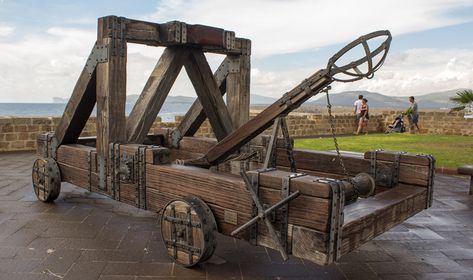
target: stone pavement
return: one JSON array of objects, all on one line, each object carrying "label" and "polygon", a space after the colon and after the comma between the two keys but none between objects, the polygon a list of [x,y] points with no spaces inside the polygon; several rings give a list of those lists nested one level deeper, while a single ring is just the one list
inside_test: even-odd
[{"label": "stone pavement", "polygon": [[437,176],[435,181],[434,204],[432,208],[417,215],[342,258],[339,263],[323,267],[293,257],[284,264],[278,252],[259,247],[224,236],[219,236],[216,253],[210,261],[193,269],[185,269],[173,264],[165,255],[155,214],[135,208],[63,183],[61,195],[55,203],[47,204],[37,201],[31,187],[31,167],[35,156],[30,153],[0,153],[0,279],[82,279],[121,280],[188,279],[473,279],[473,197],[468,195],[468,180],[464,178]]}]

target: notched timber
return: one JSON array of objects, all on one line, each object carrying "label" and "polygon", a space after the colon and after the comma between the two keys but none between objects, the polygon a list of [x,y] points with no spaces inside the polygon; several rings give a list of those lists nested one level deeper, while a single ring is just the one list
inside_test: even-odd
[{"label": "notched timber", "polygon": [[197,49],[193,49],[189,53],[188,59],[184,60],[184,66],[193,85],[200,101],[212,127],[214,133],[219,141],[224,138],[233,131],[233,127],[232,122],[228,111],[221,94],[217,83],[202,51]]}]

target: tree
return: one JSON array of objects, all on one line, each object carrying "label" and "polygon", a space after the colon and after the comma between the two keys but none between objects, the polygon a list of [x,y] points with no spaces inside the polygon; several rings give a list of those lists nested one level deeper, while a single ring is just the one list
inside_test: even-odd
[{"label": "tree", "polygon": [[457,106],[453,108],[452,107],[452,111],[460,111],[465,109],[465,108],[473,106],[473,90],[469,89],[468,89],[457,92],[457,96],[451,97],[450,100],[454,102]]}]

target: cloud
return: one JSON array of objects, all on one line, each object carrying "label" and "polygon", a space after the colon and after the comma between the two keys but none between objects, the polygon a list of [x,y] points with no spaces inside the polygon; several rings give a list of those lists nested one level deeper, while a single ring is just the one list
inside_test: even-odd
[{"label": "cloud", "polygon": [[151,20],[161,22],[178,19],[190,23],[207,24],[235,31],[238,36],[248,38],[252,40],[253,53],[256,57],[295,52],[327,46],[352,40],[355,34],[362,34],[381,29],[389,29],[393,34],[397,35],[461,23],[473,19],[459,16],[452,16],[452,11],[463,8],[473,6],[473,0],[423,0],[409,1],[405,0],[393,1],[366,0],[362,1],[343,0],[333,1],[296,0],[292,1],[250,0],[240,0],[237,5],[230,5],[224,1],[202,0],[191,0],[189,1],[167,1],[159,5],[154,13],[146,17]]},{"label": "cloud", "polygon": [[4,23],[0,23],[0,37],[3,36],[8,36],[13,34],[15,30],[15,27],[8,25]]},{"label": "cloud", "polygon": [[[193,0],[189,1],[161,1],[154,13],[141,17],[158,23],[176,19],[191,23],[207,24],[235,31],[237,36],[251,38],[253,48],[253,59],[277,59],[274,55],[315,49],[352,40],[354,36],[378,29],[389,29],[396,35],[446,26],[463,22],[472,19],[453,15],[455,10],[473,6],[473,1],[453,0],[382,1],[373,0],[357,1],[314,1],[310,0],[278,1],[261,0],[257,1],[241,0],[235,6],[223,1]],[[0,101],[5,102],[50,102],[54,96],[69,97],[96,38],[96,28],[67,28],[59,26],[45,28],[43,32],[26,34],[15,38],[7,37],[15,32],[15,27],[0,22],[0,52],[2,56],[0,63]],[[377,91],[388,94],[405,95],[462,87],[472,87],[473,51],[464,49],[413,49],[397,53],[391,53],[386,63],[372,80],[346,84],[334,83],[334,91],[359,89]],[[314,72],[315,66],[308,68],[292,66],[276,70],[253,63],[251,93],[278,97]],[[139,94],[163,49],[129,44],[127,92],[131,94]],[[170,94],[195,95],[192,87],[183,70]],[[223,57],[209,54],[208,60],[214,70]],[[89,23],[88,19],[79,15],[77,22]]]},{"label": "cloud", "polygon": [[348,84],[337,84],[333,89],[338,91],[351,90],[365,90],[384,93],[383,94],[402,96],[419,95],[434,92],[462,88],[472,88],[473,84],[473,50],[469,49],[443,49],[429,48],[427,49],[410,49],[389,57],[386,62],[373,79],[360,81]]}]

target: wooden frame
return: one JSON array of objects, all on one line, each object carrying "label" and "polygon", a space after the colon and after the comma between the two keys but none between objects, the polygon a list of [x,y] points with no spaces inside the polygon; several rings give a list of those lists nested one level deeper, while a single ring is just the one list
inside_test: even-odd
[{"label": "wooden frame", "polygon": [[[284,141],[278,139],[276,130],[270,141],[258,135],[274,123],[275,119],[286,115],[314,95],[322,91],[334,80],[332,67],[318,71],[251,120],[249,120],[249,98],[251,42],[246,39],[236,38],[233,32],[213,27],[188,24],[176,21],[160,24],[110,16],[99,19],[97,41],[80,76],[54,135],[48,133],[38,137],[38,155],[56,164],[60,170],[54,179],[65,181],[142,209],[157,211],[164,208],[170,200],[195,195],[209,207],[221,233],[231,235],[251,227],[250,231],[243,231],[237,236],[256,245],[279,249],[285,259],[289,253],[321,265],[330,264],[357,247],[431,205],[435,162],[432,156],[373,151],[361,155],[341,155],[348,174],[336,163],[339,159],[335,153],[292,150],[292,141],[286,133]],[[167,47],[155,67],[129,117],[125,118],[127,42]],[[154,135],[148,133],[182,67],[184,67],[196,91],[198,97],[177,128],[170,130],[163,129]],[[97,104],[97,138],[78,139],[95,104]],[[336,57],[335,61],[352,46],[362,43],[367,46],[366,39],[382,34],[388,34],[388,42],[374,50],[378,53],[389,48],[390,32],[376,32],[366,37],[362,37],[348,45]],[[213,52],[227,55],[216,72],[212,73],[205,57],[204,52]],[[206,118],[210,121],[216,140],[192,137]],[[274,154],[276,170],[270,169],[262,159]],[[375,189],[375,196],[357,200],[366,185],[370,193]],[[244,179],[234,174],[244,168],[244,164],[251,166],[253,170],[243,174]],[[362,173],[368,183],[356,185],[355,175]],[[244,153],[227,158],[234,152],[243,147],[250,156],[245,158]],[[266,228],[256,221],[267,211],[275,216],[264,216]],[[367,52],[367,57],[338,69],[348,70],[369,57]],[[202,165],[188,166],[175,163],[198,162],[203,161]],[[173,246],[177,249],[177,239],[173,237]],[[348,175],[353,177],[349,180],[340,180]],[[298,171],[305,174],[295,173],[294,160]],[[193,224],[190,215],[186,223]]]}]

